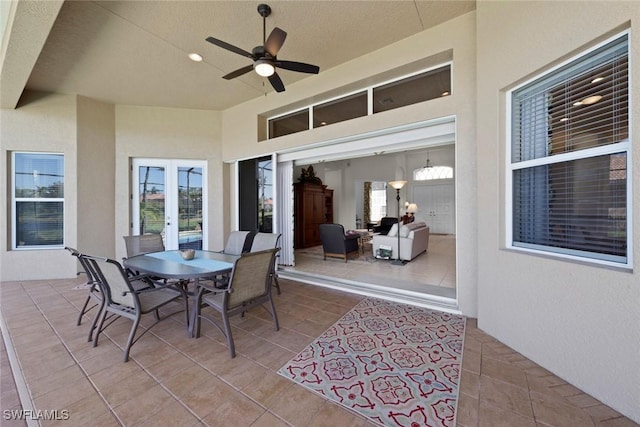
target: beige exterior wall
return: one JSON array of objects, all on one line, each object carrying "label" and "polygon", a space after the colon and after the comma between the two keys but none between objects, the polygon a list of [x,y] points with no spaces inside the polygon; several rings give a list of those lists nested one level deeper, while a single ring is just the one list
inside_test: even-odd
[{"label": "beige exterior wall", "polygon": [[[456,187],[458,259],[458,294],[459,306],[465,314],[476,317],[476,191],[475,92],[475,68],[476,64],[475,13],[473,12],[332,69],[322,70],[319,75],[288,86],[286,92],[280,94],[272,93],[223,112],[223,160],[228,161],[253,157],[352,135],[448,116],[456,116],[457,136],[456,169]],[[286,106],[295,104],[299,107],[323,99],[323,95],[340,87],[353,87],[354,82],[370,80],[395,68],[402,67],[449,50],[453,50],[453,82],[452,95],[402,108],[327,126],[266,141],[258,142],[258,116],[269,112],[286,110]],[[397,168],[391,164],[391,174]]]},{"label": "beige exterior wall", "polygon": [[633,121],[633,189],[640,188],[640,105],[637,101],[640,97],[640,8],[637,2],[483,2],[478,2],[477,142],[478,146],[478,248],[479,266],[478,311],[479,327],[574,385],[635,420],[640,421],[640,262],[640,199],[636,189],[633,213],[635,262],[633,271],[622,271],[537,256],[506,250],[505,245],[505,91],[534,72],[557,62],[617,29],[631,27],[630,73],[633,105],[630,115]]},{"label": "beige exterior wall", "polygon": [[64,237],[65,243],[71,247],[77,244],[78,203],[76,186],[77,180],[77,122],[76,115],[77,105],[76,96],[35,93],[24,93],[19,109],[14,110],[0,109],[0,142],[2,155],[0,161],[0,200],[6,201],[5,207],[0,212],[0,280],[9,281],[72,277],[76,272],[76,263],[64,249],[46,250],[11,250],[11,198],[10,181],[11,162],[10,151],[35,151],[59,153],[64,154],[65,176]]},{"label": "beige exterior wall", "polygon": [[116,125],[115,176],[115,231],[114,238],[116,256],[120,258],[126,255],[123,236],[129,234],[130,214],[130,166],[132,158],[157,158],[207,160],[208,211],[209,226],[208,231],[209,249],[220,250],[224,247],[224,239],[221,224],[229,213],[221,201],[228,190],[228,181],[222,172],[228,168],[223,166],[221,159],[220,124],[220,113],[212,111],[128,106],[117,105],[115,109]]},{"label": "beige exterior wall", "polygon": [[111,256],[115,255],[114,242],[112,237],[114,228],[115,196],[116,191],[113,176],[115,165],[115,109],[113,105],[99,102],[88,98],[79,96],[77,100],[77,180],[76,184],[78,208],[77,231],[77,249],[89,254]]}]

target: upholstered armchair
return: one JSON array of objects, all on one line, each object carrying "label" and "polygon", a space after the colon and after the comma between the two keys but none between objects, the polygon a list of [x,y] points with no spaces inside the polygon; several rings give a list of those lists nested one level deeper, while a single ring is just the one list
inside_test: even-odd
[{"label": "upholstered armchair", "polygon": [[346,264],[348,254],[354,252],[358,252],[358,234],[350,235],[345,235],[344,227],[340,224],[319,224],[320,237],[322,242],[325,261],[327,256],[343,258]]},{"label": "upholstered armchair", "polygon": [[373,232],[378,234],[385,235],[389,233],[389,231],[393,225],[399,221],[396,217],[383,217],[382,219],[381,217],[379,224],[374,226],[373,228]]}]

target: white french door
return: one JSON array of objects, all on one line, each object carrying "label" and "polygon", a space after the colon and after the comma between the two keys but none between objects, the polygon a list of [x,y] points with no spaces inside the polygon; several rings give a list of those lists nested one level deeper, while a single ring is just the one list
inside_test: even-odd
[{"label": "white french door", "polygon": [[423,221],[427,223],[432,233],[449,234],[455,234],[455,190],[453,180],[438,180],[427,183],[413,182],[413,197],[412,201],[418,205],[418,212],[415,213],[416,221]]},{"label": "white french door", "polygon": [[152,233],[162,234],[166,249],[192,248],[208,249],[206,229],[207,214],[206,161],[170,159],[132,159],[132,212],[131,231],[132,235]]}]

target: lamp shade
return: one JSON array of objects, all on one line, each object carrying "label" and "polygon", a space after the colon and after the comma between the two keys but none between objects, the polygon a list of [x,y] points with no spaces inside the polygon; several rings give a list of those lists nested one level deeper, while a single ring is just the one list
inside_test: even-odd
[{"label": "lamp shade", "polygon": [[411,202],[407,208],[407,213],[416,213],[418,210],[418,208],[416,204]]},{"label": "lamp shade", "polygon": [[408,182],[406,181],[392,181],[388,183],[394,188],[394,189],[399,190]]}]

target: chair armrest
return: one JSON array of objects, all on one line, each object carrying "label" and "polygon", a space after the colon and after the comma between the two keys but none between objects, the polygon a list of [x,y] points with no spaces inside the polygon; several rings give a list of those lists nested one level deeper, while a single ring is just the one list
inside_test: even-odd
[{"label": "chair armrest", "polygon": [[[227,287],[223,288],[219,288],[215,286],[216,281],[212,279],[212,284],[205,283],[201,282],[199,282],[197,291],[199,294],[201,290],[210,292],[214,293],[218,293],[227,292],[228,290],[228,282],[226,283]],[[221,282],[216,282],[219,283]]]}]

